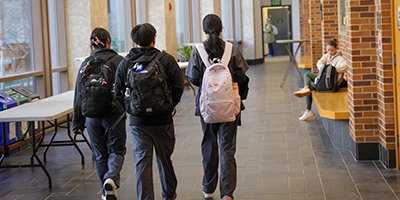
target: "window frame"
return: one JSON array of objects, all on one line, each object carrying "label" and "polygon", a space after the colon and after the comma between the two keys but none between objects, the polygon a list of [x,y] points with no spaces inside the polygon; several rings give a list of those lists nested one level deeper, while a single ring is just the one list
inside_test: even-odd
[{"label": "window frame", "polygon": [[57,4],[57,11],[58,35],[60,43],[59,46],[59,66],[53,69],[51,62],[50,37],[49,20],[49,5],[48,1],[36,0],[30,0],[31,6],[32,39],[33,71],[0,77],[0,83],[14,81],[22,79],[33,78],[34,80],[34,88],[36,93],[43,97],[53,96],[52,73],[60,72],[60,91],[68,91],[68,74],[67,57],[65,25],[64,4],[64,0],[56,0]]}]

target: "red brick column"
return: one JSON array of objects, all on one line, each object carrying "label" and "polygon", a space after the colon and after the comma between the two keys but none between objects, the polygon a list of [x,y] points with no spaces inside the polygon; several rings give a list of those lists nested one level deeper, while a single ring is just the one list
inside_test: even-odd
[{"label": "red brick column", "polygon": [[[309,1],[311,0],[300,0],[300,4],[299,2],[300,8],[300,19],[301,39],[304,39],[310,41],[310,30],[309,19],[310,15],[309,10]],[[311,51],[310,42],[307,42],[303,44],[301,48],[301,55],[305,57],[311,57]]]},{"label": "red brick column", "polygon": [[329,0],[329,1],[325,0],[321,0],[322,7],[322,11],[323,19],[321,23],[322,35],[322,54],[326,53],[326,45],[328,41],[335,38],[338,39],[338,5],[337,1],[333,1]]},{"label": "red brick column", "polygon": [[310,26],[310,40],[311,54],[312,72],[314,73],[318,73],[318,70],[316,64],[317,62],[323,54],[322,47],[322,40],[321,19],[321,15],[320,8],[321,0],[310,0],[309,2],[310,18],[311,23]]},{"label": "red brick column", "polygon": [[[375,17],[375,6],[374,1],[360,1],[346,0],[346,15],[348,18],[348,23],[346,26],[346,47],[349,54],[347,55],[349,68],[348,72],[349,104],[349,118],[350,134],[356,143],[379,142],[378,117],[376,70],[376,44]],[[355,156],[360,159],[359,155]]]},{"label": "red brick column", "polygon": [[377,45],[376,50],[377,59],[376,64],[377,92],[378,116],[379,124],[378,122],[379,134],[379,138],[381,146],[381,157],[386,157],[386,159],[382,159],[382,161],[386,161],[385,165],[388,167],[395,167],[396,165],[395,157],[393,157],[389,154],[395,152],[395,113],[393,80],[392,57],[391,18],[391,3],[387,0],[377,0],[376,11],[375,16],[380,15],[381,17],[380,21],[381,23],[380,28],[377,29],[375,39],[378,43],[381,37],[382,45],[382,56],[380,56],[379,45]]}]

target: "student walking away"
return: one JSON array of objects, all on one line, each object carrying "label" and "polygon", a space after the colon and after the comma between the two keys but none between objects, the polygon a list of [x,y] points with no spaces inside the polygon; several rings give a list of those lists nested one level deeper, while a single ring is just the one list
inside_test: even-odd
[{"label": "student walking away", "polygon": [[75,96],[73,110],[73,131],[78,134],[82,134],[85,128],[85,123],[91,141],[93,156],[99,181],[101,186],[102,194],[102,199],[111,200],[118,200],[117,189],[120,185],[120,172],[123,164],[126,151],[126,144],[125,113],[122,105],[117,102],[112,92],[115,78],[115,72],[120,62],[123,58],[117,54],[114,50],[110,49],[111,45],[111,38],[109,32],[102,28],[95,28],[92,32],[90,39],[92,51],[90,56],[84,60],[78,72],[75,89]]},{"label": "student walking away", "polygon": [[184,89],[183,78],[179,67],[174,58],[170,54],[161,52],[155,48],[156,36],[156,29],[150,24],[146,23],[135,26],[131,32],[131,39],[140,47],[131,49],[129,53],[118,66],[115,85],[115,97],[125,108],[130,115],[129,123],[133,142],[133,155],[135,170],[137,193],[137,198],[141,200],[154,200],[154,194],[152,168],[153,158],[153,149],[155,150],[162,190],[163,199],[168,200],[176,199],[177,178],[175,174],[171,157],[174,150],[175,142],[175,137],[173,119],[173,110],[180,100]]},{"label": "student walking away", "polygon": [[334,84],[336,84],[340,87],[347,87],[347,83],[345,79],[345,74],[347,69],[347,65],[346,61],[342,56],[341,52],[338,49],[338,43],[336,39],[333,39],[327,42],[327,53],[321,57],[317,63],[317,66],[319,71],[319,75],[314,74],[310,72],[304,73],[304,88],[298,91],[294,92],[295,97],[302,97],[306,96],[306,109],[302,116],[298,118],[301,121],[305,121],[315,115],[311,110],[312,101],[311,90],[315,90],[319,84],[325,84],[325,80],[318,78],[324,70],[329,65],[333,66],[334,70],[335,70],[337,75],[336,77],[332,76],[334,80]]},{"label": "student walking away", "polygon": [[[205,199],[212,199],[218,183],[218,168],[220,160],[220,190],[221,198],[225,200],[232,200],[237,181],[237,167],[235,158],[236,146],[236,136],[239,117],[236,105],[237,94],[233,94],[236,88],[232,88],[232,82],[237,83],[239,87],[239,101],[247,98],[248,84],[249,80],[245,73],[249,68],[245,60],[239,51],[235,46],[228,42],[223,41],[220,37],[222,32],[222,24],[221,20],[217,15],[209,14],[203,20],[203,30],[207,36],[206,40],[198,45],[193,49],[186,73],[190,80],[194,85],[199,87],[196,99],[196,106],[195,115],[200,116],[200,120],[203,132],[203,136],[201,148],[203,159],[203,168],[204,172],[203,181],[203,193]],[[220,98],[225,100],[219,102],[229,102],[216,105],[213,100]],[[214,114],[220,114],[226,112],[226,116],[217,116],[220,120],[213,118]],[[231,118],[231,110],[235,113]],[[225,93],[230,90],[229,94]],[[241,108],[244,108],[242,103]]]},{"label": "student walking away", "polygon": [[266,18],[265,20],[264,37],[265,43],[268,44],[268,48],[269,52],[267,57],[273,57],[274,55],[274,50],[272,44],[273,43],[276,41],[273,32],[274,34],[274,29],[272,23],[270,19]]}]

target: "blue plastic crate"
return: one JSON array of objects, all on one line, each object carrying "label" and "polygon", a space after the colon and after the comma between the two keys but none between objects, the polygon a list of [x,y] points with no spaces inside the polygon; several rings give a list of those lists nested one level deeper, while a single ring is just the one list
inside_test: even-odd
[{"label": "blue plastic crate", "polygon": [[[18,141],[18,127],[16,126],[16,122],[6,122],[5,125],[6,133],[6,137],[5,142],[6,140],[6,145],[8,145],[17,141]],[[4,94],[0,93],[0,111],[1,111],[14,107],[18,105],[17,101],[9,97]],[[3,145],[3,140],[4,142],[3,135],[3,123],[0,123],[0,145]]]}]

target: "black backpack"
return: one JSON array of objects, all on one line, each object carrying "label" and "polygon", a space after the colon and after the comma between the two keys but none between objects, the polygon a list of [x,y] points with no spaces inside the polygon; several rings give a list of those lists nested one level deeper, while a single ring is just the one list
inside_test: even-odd
[{"label": "black backpack", "polygon": [[112,101],[113,103],[113,86],[115,79],[115,73],[112,69],[109,61],[112,57],[110,59],[106,60],[96,57],[97,58],[90,57],[86,65],[81,69],[80,73],[82,73],[80,84],[82,84],[80,93],[82,102],[81,103],[81,111],[84,116],[94,118],[110,116],[113,108]]},{"label": "black backpack", "polygon": [[341,79],[338,78],[339,74],[336,70],[336,68],[330,64],[326,65],[321,68],[315,81],[315,90],[318,92],[336,92],[339,90],[340,86]]},{"label": "black backpack", "polygon": [[137,116],[157,116],[168,112],[172,112],[174,108],[174,104],[167,80],[167,77],[163,67],[159,60],[165,54],[161,52],[158,52],[155,58],[150,62],[146,64],[142,64],[138,62],[134,62],[127,60],[130,66],[128,70],[125,84],[127,87],[125,94],[125,103],[127,112],[132,115]]}]

